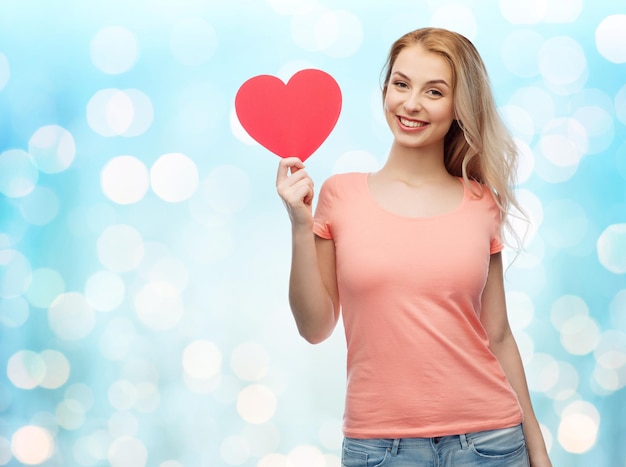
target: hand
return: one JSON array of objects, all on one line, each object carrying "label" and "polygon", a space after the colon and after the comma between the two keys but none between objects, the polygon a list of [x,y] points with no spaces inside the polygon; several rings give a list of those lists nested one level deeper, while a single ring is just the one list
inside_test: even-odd
[{"label": "hand", "polygon": [[312,213],[312,203],[314,195],[314,185],[312,180],[304,169],[304,164],[298,157],[291,157],[282,159],[279,164],[276,182],[277,192],[282,199],[286,207],[293,225],[312,225],[313,220]]}]

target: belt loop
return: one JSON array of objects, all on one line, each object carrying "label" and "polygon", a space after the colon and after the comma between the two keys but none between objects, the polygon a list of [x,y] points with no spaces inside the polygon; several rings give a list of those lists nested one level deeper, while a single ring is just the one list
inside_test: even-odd
[{"label": "belt loop", "polygon": [[463,450],[468,449],[469,445],[468,444],[467,438],[465,434],[460,434],[462,435],[459,435],[461,443],[462,448]]},{"label": "belt loop", "polygon": [[398,439],[394,439],[392,447],[391,454],[393,456],[397,456],[400,441],[399,437]]}]

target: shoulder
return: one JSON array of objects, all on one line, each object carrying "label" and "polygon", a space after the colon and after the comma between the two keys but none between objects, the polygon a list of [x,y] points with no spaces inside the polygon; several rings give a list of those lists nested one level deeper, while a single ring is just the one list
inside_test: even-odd
[{"label": "shoulder", "polygon": [[367,173],[353,172],[348,173],[344,173],[331,175],[328,179],[325,180],[322,186],[322,191],[335,193],[359,186],[360,182],[367,177]]},{"label": "shoulder", "polygon": [[470,179],[468,184],[466,184],[466,189],[468,189],[470,194],[470,198],[476,200],[481,200],[488,204],[496,204],[494,191],[487,185],[479,182],[475,180]]}]

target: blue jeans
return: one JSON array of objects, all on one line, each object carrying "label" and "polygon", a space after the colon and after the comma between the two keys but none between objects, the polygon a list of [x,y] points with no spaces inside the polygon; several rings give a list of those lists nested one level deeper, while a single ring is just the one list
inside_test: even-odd
[{"label": "blue jeans", "polygon": [[529,461],[522,424],[514,427],[449,436],[430,438],[372,439],[344,438],[342,456],[342,467],[463,467],[483,466],[488,467],[502,466],[511,467],[529,467]]}]

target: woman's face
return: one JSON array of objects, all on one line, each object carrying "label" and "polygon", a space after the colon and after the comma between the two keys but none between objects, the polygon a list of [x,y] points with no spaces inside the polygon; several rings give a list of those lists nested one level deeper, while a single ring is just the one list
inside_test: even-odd
[{"label": "woman's face", "polygon": [[444,57],[426,50],[420,44],[404,48],[398,55],[392,68],[384,102],[386,120],[394,136],[396,144],[414,148],[443,148],[444,139],[454,119],[454,110],[451,67]]}]

